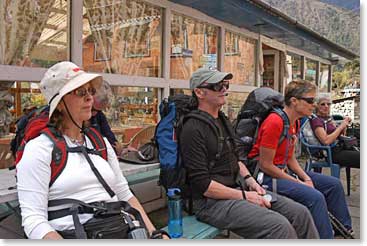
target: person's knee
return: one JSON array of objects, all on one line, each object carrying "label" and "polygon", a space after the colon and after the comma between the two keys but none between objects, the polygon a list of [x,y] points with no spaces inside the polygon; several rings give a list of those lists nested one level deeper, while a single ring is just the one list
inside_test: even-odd
[{"label": "person's knee", "polygon": [[312,193],[310,195],[309,193],[308,199],[309,197],[309,202],[311,202],[311,205],[320,204],[325,204],[326,206],[326,201],[324,195],[319,191],[315,189],[314,189]]},{"label": "person's knee", "polygon": [[337,177],[330,176],[330,183],[329,183],[333,188],[334,191],[338,191],[343,190],[343,187],[341,182],[340,179],[336,178]]},{"label": "person's knee", "polygon": [[283,216],[279,215],[277,216],[273,216],[271,220],[269,220],[269,228],[268,226],[269,234],[269,238],[288,239],[292,239],[297,238],[297,234],[295,230],[288,220]]}]

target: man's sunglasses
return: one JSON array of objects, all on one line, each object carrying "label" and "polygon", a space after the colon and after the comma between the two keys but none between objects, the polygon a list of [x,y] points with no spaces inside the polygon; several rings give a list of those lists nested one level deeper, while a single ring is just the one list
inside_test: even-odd
[{"label": "man's sunglasses", "polygon": [[327,106],[326,105],[330,107],[331,105],[331,103],[322,103],[319,105],[323,106]]},{"label": "man's sunglasses", "polygon": [[88,94],[92,96],[96,94],[96,89],[93,87],[86,88],[82,87],[79,88],[77,88],[69,93],[75,95],[79,97],[83,97],[87,95]]},{"label": "man's sunglasses", "polygon": [[227,91],[229,88],[229,81],[221,81],[221,82],[213,84],[208,84],[199,86],[196,88],[203,88],[211,90],[216,92],[220,92],[224,87]]},{"label": "man's sunglasses", "polygon": [[298,97],[300,98],[296,98],[298,99],[306,101],[308,104],[314,104],[315,102],[315,98],[313,97]]}]

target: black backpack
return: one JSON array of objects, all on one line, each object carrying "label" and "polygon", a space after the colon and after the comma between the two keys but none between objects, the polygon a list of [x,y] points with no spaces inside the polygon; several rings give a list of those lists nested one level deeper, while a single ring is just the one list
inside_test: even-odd
[{"label": "black backpack", "polygon": [[248,155],[256,141],[259,129],[262,123],[270,113],[275,112],[283,119],[284,125],[282,133],[278,143],[279,145],[287,135],[289,128],[289,120],[288,118],[282,109],[284,106],[284,98],[282,94],[272,89],[266,87],[262,87],[254,90],[250,93],[238,114],[237,119],[232,123],[236,134],[240,140],[237,144],[237,151],[240,160],[244,162],[252,175],[257,176],[257,162],[249,159]]},{"label": "black backpack", "polygon": [[[197,102],[190,96],[182,94],[171,96],[167,99],[163,100],[159,107],[161,119],[156,128],[155,141],[158,148],[158,154],[160,165],[160,175],[159,182],[167,191],[171,189],[177,191],[179,190],[181,197],[189,202],[189,209],[185,208],[190,214],[192,211],[192,203],[191,190],[187,178],[187,174],[180,152],[179,139],[184,123],[190,118],[194,118],[207,123],[216,135],[219,140],[218,142],[217,153],[214,159],[209,163],[209,169],[214,166],[217,159],[219,159],[224,144],[226,140],[223,136],[222,130],[216,125],[212,117],[211,117],[205,112],[197,110]],[[220,112],[219,116],[222,122],[227,122],[224,118],[224,113]],[[231,126],[224,124],[230,134]]]},{"label": "black backpack", "polygon": [[49,106],[40,106],[42,107],[37,107],[32,110],[28,113],[27,114],[23,114],[16,122],[16,134],[15,136],[10,143],[10,149],[12,152],[14,158],[16,158],[16,153],[18,149],[21,144],[25,134],[26,127],[31,119],[34,118],[38,117],[42,114],[48,115],[49,110]]}]

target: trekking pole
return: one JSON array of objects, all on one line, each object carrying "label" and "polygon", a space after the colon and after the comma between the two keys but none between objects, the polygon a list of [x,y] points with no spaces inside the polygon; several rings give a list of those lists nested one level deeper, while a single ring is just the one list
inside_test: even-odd
[{"label": "trekking pole", "polygon": [[338,219],[329,212],[328,213],[332,226],[340,232],[342,236],[346,239],[355,239],[354,237],[345,227]]}]

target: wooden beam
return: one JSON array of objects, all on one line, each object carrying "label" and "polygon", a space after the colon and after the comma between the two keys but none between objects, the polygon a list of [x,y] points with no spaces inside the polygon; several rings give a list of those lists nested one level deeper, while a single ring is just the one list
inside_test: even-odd
[{"label": "wooden beam", "polygon": [[10,88],[10,93],[41,93],[40,89],[24,88]]}]

